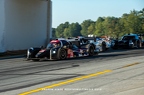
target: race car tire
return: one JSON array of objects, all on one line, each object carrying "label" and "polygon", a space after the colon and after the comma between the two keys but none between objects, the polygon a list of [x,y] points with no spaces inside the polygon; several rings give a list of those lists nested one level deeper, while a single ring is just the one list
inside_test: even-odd
[{"label": "race car tire", "polygon": [[106,43],[104,42],[102,42],[102,51],[106,51]]},{"label": "race car tire", "polygon": [[67,58],[67,53],[65,49],[64,48],[60,48],[58,51],[58,58],[56,59],[62,59],[62,60]]},{"label": "race car tire", "polygon": [[140,48],[141,47],[140,42],[141,41],[137,41],[137,48]]},{"label": "race car tire", "polygon": [[90,46],[88,50],[88,52],[89,56],[93,56],[95,54],[94,51],[94,47],[92,46]]}]

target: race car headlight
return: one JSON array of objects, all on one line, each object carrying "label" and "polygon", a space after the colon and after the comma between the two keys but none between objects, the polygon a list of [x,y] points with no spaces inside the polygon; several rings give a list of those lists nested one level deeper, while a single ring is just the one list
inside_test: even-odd
[{"label": "race car headlight", "polygon": [[55,54],[57,49],[52,49],[51,52],[53,54]]},{"label": "race car headlight", "polygon": [[54,54],[57,52],[54,50],[51,52]]}]

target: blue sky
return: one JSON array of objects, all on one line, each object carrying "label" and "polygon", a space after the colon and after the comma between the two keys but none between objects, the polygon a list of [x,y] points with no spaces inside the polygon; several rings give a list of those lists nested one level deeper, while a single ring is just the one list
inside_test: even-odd
[{"label": "blue sky", "polygon": [[140,10],[143,8],[144,8],[144,0],[52,0],[52,18],[52,27],[56,28],[59,24],[64,23],[67,21],[71,23],[76,22],[80,23],[80,24],[85,20],[90,19],[94,21],[96,21],[98,17],[106,17],[108,16],[121,17],[123,13],[128,13],[132,10],[134,9],[139,11]]}]

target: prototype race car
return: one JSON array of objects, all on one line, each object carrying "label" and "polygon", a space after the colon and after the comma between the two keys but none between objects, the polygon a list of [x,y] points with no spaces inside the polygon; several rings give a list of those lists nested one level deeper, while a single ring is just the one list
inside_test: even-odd
[{"label": "prototype race car", "polygon": [[95,53],[94,49],[96,48],[91,45],[92,44],[79,45],[79,47],[76,45],[64,39],[55,39],[57,40],[52,40],[47,46],[46,48],[31,48],[27,50],[27,60],[32,60],[37,61],[43,58],[50,59],[50,60],[53,59],[57,60],[62,59],[77,57],[84,56],[93,56]]},{"label": "prototype race car", "polygon": [[108,50],[111,46],[109,37],[107,36],[96,37],[93,35],[87,35],[89,36],[85,38],[89,39],[90,43],[92,43],[97,47],[95,48],[99,49],[99,52],[102,52]]},{"label": "prototype race car", "polygon": [[68,41],[79,48],[84,49],[88,49],[89,47],[94,48],[91,50],[94,50],[94,54],[97,55],[99,51],[99,50],[95,44],[89,41],[92,40],[94,41],[94,38],[87,38],[83,37],[79,37],[77,38],[71,38],[67,39]]},{"label": "prototype race car", "polygon": [[140,48],[142,45],[142,40],[140,36],[136,34],[127,34],[129,35],[124,35],[121,40],[113,40],[111,44],[111,46],[113,49],[124,48]]},{"label": "prototype race car", "polygon": [[103,51],[101,52],[108,50],[110,47],[110,41],[103,37],[96,37],[96,45],[99,46],[100,51]]}]

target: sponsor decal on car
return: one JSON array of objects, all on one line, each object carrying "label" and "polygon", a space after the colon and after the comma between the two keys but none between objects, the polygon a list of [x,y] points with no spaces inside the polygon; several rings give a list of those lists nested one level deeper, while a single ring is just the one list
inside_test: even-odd
[{"label": "sponsor decal on car", "polygon": [[40,52],[44,52],[46,50],[44,49],[42,50],[38,51]]},{"label": "sponsor decal on car", "polygon": [[70,49],[69,48],[67,52],[68,52],[67,58],[73,58],[74,56],[73,51]]}]

